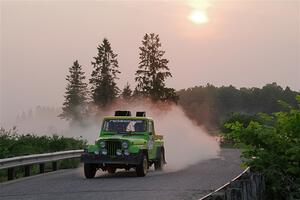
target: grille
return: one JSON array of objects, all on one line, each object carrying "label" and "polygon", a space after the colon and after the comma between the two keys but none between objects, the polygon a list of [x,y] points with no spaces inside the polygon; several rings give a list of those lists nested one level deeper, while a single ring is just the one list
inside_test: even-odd
[{"label": "grille", "polygon": [[106,141],[107,146],[108,156],[116,156],[116,151],[117,149],[121,149],[121,142],[119,141]]}]

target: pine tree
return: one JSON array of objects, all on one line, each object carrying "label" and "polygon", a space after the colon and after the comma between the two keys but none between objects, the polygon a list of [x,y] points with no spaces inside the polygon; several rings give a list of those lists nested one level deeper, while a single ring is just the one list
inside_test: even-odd
[{"label": "pine tree", "polygon": [[118,68],[117,54],[114,53],[108,40],[104,39],[102,44],[97,47],[98,53],[96,57],[94,57],[94,62],[92,62],[93,68],[90,81],[91,86],[92,98],[93,102],[97,105],[101,107],[105,107],[115,99],[119,92],[119,88],[117,86],[115,81],[118,79],[117,74],[121,73]]},{"label": "pine tree", "polygon": [[124,88],[121,95],[123,99],[128,100],[132,97],[132,91],[130,87],[129,83],[127,83]]},{"label": "pine tree", "polygon": [[63,104],[63,112],[59,116],[62,118],[73,121],[81,121],[83,116],[85,113],[85,108],[87,97],[87,83],[84,82],[85,78],[84,73],[82,70],[82,66],[77,62],[77,59],[69,69],[69,75],[67,75],[66,79],[68,82],[66,88],[65,96],[65,100]]},{"label": "pine tree", "polygon": [[134,93],[141,96],[150,98],[155,101],[171,101],[178,102],[178,97],[174,88],[167,88],[165,84],[165,80],[169,77],[173,77],[171,73],[168,66],[169,61],[164,57],[165,51],[162,50],[159,35],[152,33],[150,34],[145,34],[142,42],[142,46],[139,48],[140,52],[139,56],[140,60],[138,68],[135,75],[136,75],[135,81],[137,82],[137,86]]}]

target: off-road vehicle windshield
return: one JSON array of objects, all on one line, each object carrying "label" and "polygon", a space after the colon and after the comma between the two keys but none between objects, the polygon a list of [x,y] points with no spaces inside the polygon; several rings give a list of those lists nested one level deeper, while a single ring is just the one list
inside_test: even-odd
[{"label": "off-road vehicle windshield", "polygon": [[140,120],[122,119],[110,119],[104,121],[103,130],[104,131],[110,132],[114,132],[118,134],[125,134],[133,132],[145,132],[146,130],[146,124],[145,120]]}]

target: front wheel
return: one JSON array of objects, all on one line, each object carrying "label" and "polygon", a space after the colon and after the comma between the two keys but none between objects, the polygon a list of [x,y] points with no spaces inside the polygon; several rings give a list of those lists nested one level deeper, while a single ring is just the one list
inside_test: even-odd
[{"label": "front wheel", "polygon": [[97,170],[96,166],[93,164],[85,163],[84,166],[84,173],[86,178],[89,179],[94,178]]},{"label": "front wheel", "polygon": [[136,173],[138,177],[143,177],[147,174],[148,170],[148,160],[146,155],[144,154],[143,153],[143,158],[141,162],[136,168]]}]

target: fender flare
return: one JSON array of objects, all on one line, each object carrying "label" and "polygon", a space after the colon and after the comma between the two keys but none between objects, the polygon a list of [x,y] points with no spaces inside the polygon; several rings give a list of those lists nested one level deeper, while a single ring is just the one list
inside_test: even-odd
[{"label": "fender flare", "polygon": [[156,160],[159,160],[161,156],[161,152],[164,156],[164,161],[166,164],[165,154],[165,150],[163,146],[159,146],[158,148],[157,146],[156,156]]},{"label": "fender flare", "polygon": [[146,155],[148,160],[149,160],[148,155],[148,149],[140,149],[139,153],[140,159],[141,162],[143,157],[141,156],[145,154]]}]

